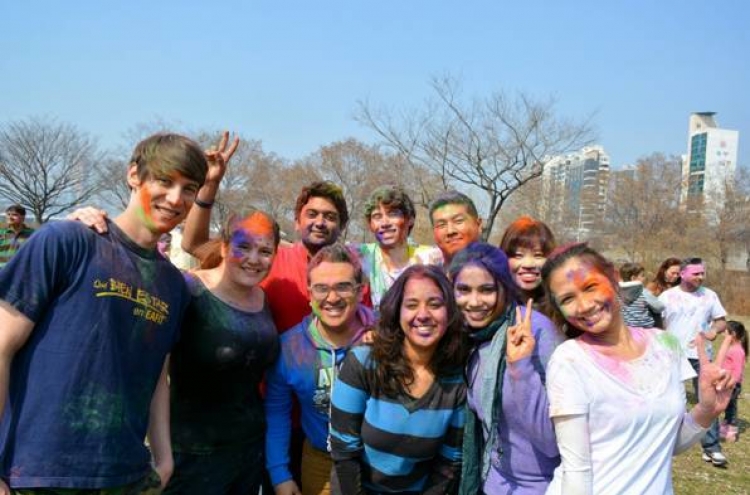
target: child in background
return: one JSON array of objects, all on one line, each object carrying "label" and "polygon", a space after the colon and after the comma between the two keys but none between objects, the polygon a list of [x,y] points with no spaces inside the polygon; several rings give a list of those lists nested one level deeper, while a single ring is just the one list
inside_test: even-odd
[{"label": "child in background", "polygon": [[664,304],[651,293],[643,284],[645,277],[645,270],[641,264],[628,262],[623,264],[619,271],[620,276],[619,289],[622,305],[622,311],[625,324],[632,327],[651,328],[657,326],[656,319],[660,320],[661,313],[664,309]]},{"label": "child in background", "polygon": [[733,442],[737,440],[738,433],[737,418],[737,402],[741,392],[741,387],[748,350],[748,338],[746,330],[743,324],[737,321],[727,321],[727,335],[725,338],[731,339],[731,344],[724,360],[721,366],[731,372],[736,382],[728,405],[725,414],[725,420],[720,429],[720,437],[729,442]]}]

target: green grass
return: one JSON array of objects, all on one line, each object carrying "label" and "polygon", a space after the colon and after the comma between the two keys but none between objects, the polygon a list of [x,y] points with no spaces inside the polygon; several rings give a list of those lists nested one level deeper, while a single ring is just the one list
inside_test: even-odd
[{"label": "green grass", "polygon": [[[738,442],[730,443],[722,442],[723,451],[729,461],[727,468],[717,468],[702,460],[700,443],[675,458],[673,468],[674,488],[676,495],[710,495],[741,494],[745,495],[750,493],[750,365],[746,365],[745,372],[745,380],[742,393],[738,402],[738,410],[740,434]],[[738,318],[750,329],[750,317]],[[688,385],[688,391],[692,392],[692,386]]]}]

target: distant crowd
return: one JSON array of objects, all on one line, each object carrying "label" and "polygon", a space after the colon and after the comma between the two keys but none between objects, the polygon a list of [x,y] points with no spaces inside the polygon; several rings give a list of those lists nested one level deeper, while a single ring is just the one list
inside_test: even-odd
[{"label": "distant crowd", "polygon": [[[80,208],[66,221],[46,224],[35,232],[25,225],[26,208],[15,204],[6,210],[7,226],[0,231],[0,494],[123,495],[148,494],[312,495],[447,494],[672,494],[672,457],[700,442],[702,459],[718,468],[729,465],[720,443],[739,440],[737,409],[749,343],[743,323],[730,320],[716,293],[704,286],[706,267],[700,257],[666,259],[648,284],[644,267],[632,262],[618,267],[584,242],[558,246],[550,227],[526,215],[509,224],[498,247],[481,241],[482,221],[471,198],[455,190],[439,193],[428,209],[436,245],[416,245],[409,238],[418,213],[407,191],[397,186],[380,186],[367,197],[364,216],[374,242],[344,244],[339,238],[350,217],[341,187],[329,181],[312,182],[301,189],[294,206],[295,243],[282,242],[278,220],[261,210],[233,211],[217,238],[209,235],[210,216],[223,178],[239,142],[227,133],[207,152],[184,135],[156,134],[137,144],[125,174],[131,193],[127,208],[113,219],[94,207]],[[686,381],[696,394],[693,408],[686,402]]]}]

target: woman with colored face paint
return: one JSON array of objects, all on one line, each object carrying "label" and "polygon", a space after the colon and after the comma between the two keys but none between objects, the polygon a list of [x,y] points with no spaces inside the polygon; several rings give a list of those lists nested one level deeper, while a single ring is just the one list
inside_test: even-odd
[{"label": "woman with colored face paint", "polygon": [[[570,338],[556,349],[549,364],[547,386],[550,408],[562,460],[547,494],[630,494],[635,493],[672,494],[672,456],[687,449],[699,440],[713,420],[726,408],[734,382],[730,374],[708,360],[703,342],[698,343],[701,364],[699,402],[690,412],[686,412],[684,380],[693,378],[694,371],[683,354],[679,342],[671,333],[652,329],[626,327],[621,313],[613,264],[582,243],[559,248],[551,254],[542,271],[543,285],[552,306],[553,319],[565,327],[565,333]],[[723,345],[715,362],[720,362],[728,349]]]},{"label": "woman with colored face paint", "polygon": [[522,216],[509,225],[505,231],[499,246],[507,255],[512,278],[518,289],[521,303],[531,298],[534,300],[534,308],[540,310],[544,307],[543,300],[544,293],[541,283],[541,269],[550,253],[556,246],[554,235],[549,227],[544,223],[527,216]]},{"label": "woman with colored face paint", "polygon": [[275,221],[262,211],[252,211],[244,217],[231,216],[219,238],[210,242],[200,250],[201,270],[184,274],[192,297],[185,316],[180,340],[172,352],[170,363],[171,433],[175,460],[174,474],[164,493],[179,494],[238,494],[257,493],[261,482],[264,454],[265,418],[259,387],[265,369],[271,365],[278,354],[278,337],[263,291],[258,285],[269,272],[279,240],[279,228]]},{"label": "woman with colored face paint", "polygon": [[548,417],[544,370],[554,349],[561,339],[553,323],[542,314],[532,309],[532,299],[522,308],[517,305],[517,289],[504,251],[488,244],[474,243],[457,254],[449,268],[457,303],[464,316],[473,348],[467,364],[467,421],[463,444],[464,459],[460,494],[544,494],[560,461],[552,423]]},{"label": "woman with colored face paint", "polygon": [[364,346],[353,349],[345,359],[332,391],[330,445],[335,466],[331,493],[343,495],[392,493],[415,494],[456,494],[461,468],[461,443],[463,435],[466,389],[461,370],[465,357],[465,333],[449,282],[438,267],[414,264],[404,271],[386,293],[381,303],[381,316],[372,347]]}]

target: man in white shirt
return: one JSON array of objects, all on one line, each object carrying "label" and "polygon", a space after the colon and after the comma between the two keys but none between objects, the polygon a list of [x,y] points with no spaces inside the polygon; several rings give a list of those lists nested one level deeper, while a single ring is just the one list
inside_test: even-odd
[{"label": "man in white shirt", "polygon": [[[726,327],[726,312],[715,292],[703,286],[705,275],[705,266],[701,258],[688,258],[682,261],[680,268],[681,281],[679,285],[663,292],[658,298],[665,304],[664,319],[665,329],[673,334],[679,339],[684,353],[695,370],[699,373],[699,363],[695,340],[698,333],[702,333],[707,341],[713,341]],[[717,419],[709,429],[701,442],[703,449],[703,459],[715,466],[724,466],[727,462],[719,442],[719,424]],[[696,394],[698,390],[697,378],[693,378],[693,383]],[[707,354],[711,357],[711,346],[707,342]]]}]

